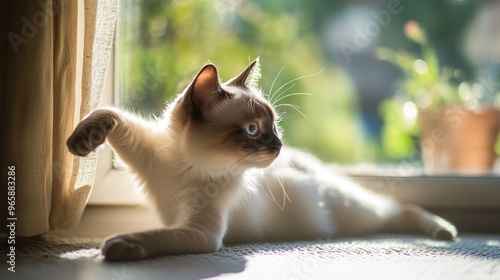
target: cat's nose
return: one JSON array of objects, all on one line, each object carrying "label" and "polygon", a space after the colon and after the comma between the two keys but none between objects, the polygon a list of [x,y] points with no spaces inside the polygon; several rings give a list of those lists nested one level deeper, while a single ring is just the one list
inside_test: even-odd
[{"label": "cat's nose", "polygon": [[274,140],[268,145],[272,148],[278,151],[279,152],[282,146],[282,142],[281,141],[278,137],[274,137]]},{"label": "cat's nose", "polygon": [[273,132],[274,133],[264,133],[263,136],[264,143],[268,145],[272,148],[278,151],[281,149],[282,145],[282,143],[278,136]]}]

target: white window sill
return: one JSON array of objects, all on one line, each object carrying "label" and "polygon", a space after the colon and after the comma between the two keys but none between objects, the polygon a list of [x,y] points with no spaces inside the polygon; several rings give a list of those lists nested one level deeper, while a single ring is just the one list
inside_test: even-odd
[{"label": "white window sill", "polygon": [[435,209],[456,208],[481,209],[500,208],[500,177],[463,177],[441,176],[400,176],[352,175],[351,178],[373,191],[393,197],[402,203],[410,203]]},{"label": "white window sill", "polygon": [[118,205],[127,206],[125,205],[135,206],[144,204],[145,199],[140,190],[139,185],[135,177],[124,169],[120,168],[114,168],[112,160],[112,151],[108,146],[99,151],[99,158],[97,166],[95,181],[88,203],[90,205]]}]

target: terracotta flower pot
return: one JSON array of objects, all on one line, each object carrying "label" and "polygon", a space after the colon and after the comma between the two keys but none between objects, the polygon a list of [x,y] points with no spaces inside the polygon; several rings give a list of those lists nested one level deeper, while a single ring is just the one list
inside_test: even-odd
[{"label": "terracotta flower pot", "polygon": [[427,174],[451,174],[474,175],[484,175],[492,172],[495,163],[496,155],[494,149],[494,145],[498,136],[500,125],[500,111],[495,108],[487,108],[478,112],[474,112],[459,106],[452,106],[437,110],[420,111],[419,115],[421,126],[421,133],[420,142],[425,170]]}]

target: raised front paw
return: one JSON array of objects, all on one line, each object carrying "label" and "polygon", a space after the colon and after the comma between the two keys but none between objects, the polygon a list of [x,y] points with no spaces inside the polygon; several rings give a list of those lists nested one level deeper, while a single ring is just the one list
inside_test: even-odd
[{"label": "raised front paw", "polygon": [[116,125],[116,121],[114,118],[112,113],[108,112],[104,109],[94,111],[89,117],[88,117],[78,124],[71,136],[68,138],[67,143],[68,148],[71,153],[78,156],[85,156],[87,155],[105,142],[106,137]]},{"label": "raised front paw", "polygon": [[146,252],[143,246],[139,243],[128,238],[127,239],[127,235],[120,235],[111,237],[104,241],[104,244],[102,248],[102,253],[106,261],[123,261],[138,260],[143,259],[147,257]]}]

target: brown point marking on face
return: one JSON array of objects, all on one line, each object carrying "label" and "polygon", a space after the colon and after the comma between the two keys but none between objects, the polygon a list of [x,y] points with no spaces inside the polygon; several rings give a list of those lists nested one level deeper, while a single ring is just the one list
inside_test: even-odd
[{"label": "brown point marking on face", "polygon": [[[193,120],[188,123],[186,136],[185,140],[188,141],[190,146],[219,158],[235,158],[238,160],[247,160],[255,164],[259,164],[263,161],[270,163],[278,154],[282,145],[274,125],[275,119],[275,115],[274,111],[266,101],[245,94],[241,94],[230,99],[225,100],[216,110],[210,118],[202,120]],[[248,135],[245,131],[245,126],[256,123],[258,127],[258,133],[254,136]]]},{"label": "brown point marking on face", "polygon": [[[265,100],[261,98],[261,94],[256,90],[256,84],[259,73],[258,60],[256,60],[239,76],[224,85],[220,83],[216,66],[209,64],[204,66],[179,99],[172,112],[171,120],[174,130],[181,134],[181,146],[184,151],[194,157],[193,160],[202,160],[206,162],[236,161],[240,162],[245,161],[251,165],[258,166],[267,166],[279,154],[282,144],[274,124],[277,116],[271,105]],[[249,134],[244,128],[251,124],[257,127],[255,134]]]}]

